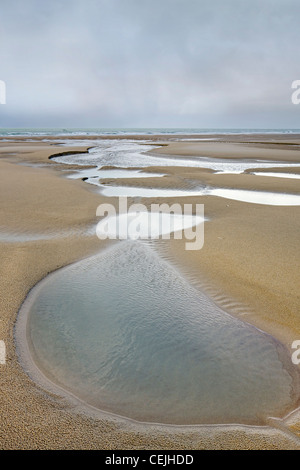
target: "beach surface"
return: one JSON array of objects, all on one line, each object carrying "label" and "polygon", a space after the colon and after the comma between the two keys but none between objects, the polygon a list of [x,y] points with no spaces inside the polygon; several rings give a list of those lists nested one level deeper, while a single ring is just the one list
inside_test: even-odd
[{"label": "beach surface", "polygon": [[[100,416],[92,410],[84,409],[79,402],[55,391],[50,392],[31,379],[21,366],[16,349],[14,327],[18,312],[29,291],[48,274],[64,266],[97,253],[108,246],[111,242],[98,240],[92,231],[97,222],[96,211],[98,205],[109,201],[90,184],[64,177],[72,171],[71,166],[49,160],[50,156],[66,152],[82,152],[92,145],[88,141],[99,137],[85,137],[86,146],[61,147],[55,138],[32,138],[29,143],[25,138],[10,138],[0,141],[0,247],[1,253],[0,338],[6,345],[6,365],[0,365],[1,378],[0,397],[0,448],[7,449],[300,449],[300,414],[296,410],[283,419],[270,419],[266,426],[221,425],[184,427],[145,424],[107,415]],[[184,249],[185,240],[165,240],[158,243],[158,252],[177,266],[193,285],[206,291],[216,303],[230,313],[268,333],[283,343],[290,352],[293,341],[300,340],[299,299],[299,251],[300,207],[254,204],[213,196],[176,197],[176,202],[204,204],[206,218],[204,247],[198,251],[188,251]],[[300,164],[300,136],[273,135],[239,136],[211,136],[211,141],[180,141],[180,137],[156,136],[138,136],[137,140],[146,140],[159,146],[152,153],[180,158],[188,156],[273,161]],[[149,171],[167,174],[161,178],[121,179],[113,184],[158,188],[190,188],[195,182],[218,187],[300,194],[299,180],[244,174],[239,175],[217,174],[207,169],[179,167],[149,167]],[[173,202],[166,198],[141,198],[140,202],[149,207],[152,203]],[[292,166],[279,171],[299,174],[299,168]],[[117,205],[118,198],[109,198],[110,203]]]}]

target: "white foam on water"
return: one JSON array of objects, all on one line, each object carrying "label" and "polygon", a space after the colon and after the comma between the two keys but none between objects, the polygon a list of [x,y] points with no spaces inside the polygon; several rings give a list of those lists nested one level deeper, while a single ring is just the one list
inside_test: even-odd
[{"label": "white foam on water", "polygon": [[269,161],[232,159],[224,159],[207,157],[203,156],[199,157],[194,157],[163,155],[146,153],[157,148],[157,145],[148,145],[144,142],[105,140],[88,142],[92,145],[96,145],[87,153],[61,156],[53,158],[53,160],[61,163],[82,165],[93,164],[98,167],[108,166],[112,166],[124,168],[132,168],[134,167],[143,168],[151,166],[167,166],[205,168],[211,169],[217,172],[236,173],[243,173],[246,169],[256,168],[294,167],[300,165],[296,163],[281,163]]}]

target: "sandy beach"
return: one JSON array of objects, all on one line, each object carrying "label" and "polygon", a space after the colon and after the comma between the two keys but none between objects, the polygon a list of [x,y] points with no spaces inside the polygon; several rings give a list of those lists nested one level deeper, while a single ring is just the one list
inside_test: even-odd
[{"label": "sandy beach", "polygon": [[[0,248],[1,252],[0,339],[6,343],[6,365],[0,365],[1,376],[0,399],[0,449],[300,449],[300,412],[290,409],[290,414],[282,419],[272,419],[264,426],[229,425],[193,426],[167,426],[141,423],[106,415],[102,417],[62,394],[47,391],[30,378],[21,366],[16,349],[14,327],[20,307],[33,287],[50,273],[73,262],[86,258],[106,248],[110,242],[99,240],[91,231],[97,222],[96,211],[98,204],[109,201],[86,182],[65,178],[73,170],[69,165],[56,163],[48,157],[67,152],[83,152],[93,145],[89,140],[104,139],[97,136],[80,136],[81,140],[86,140],[86,146],[60,146],[57,138],[32,138],[30,142],[20,137],[0,139]],[[299,251],[300,207],[254,204],[213,196],[176,197],[176,203],[204,203],[206,218],[204,247],[198,251],[184,251],[184,240],[160,241],[158,251],[179,269],[192,285],[203,290],[224,310],[271,335],[282,343],[292,355],[291,343],[300,338],[299,303]],[[291,167],[268,169],[273,172],[300,174],[299,167],[292,166],[300,163],[300,135],[273,135],[205,136],[205,141],[198,141],[202,136],[130,136],[131,140],[144,141],[158,147],[149,154],[177,157],[206,157],[271,161],[290,163]],[[120,178],[114,185],[150,188],[192,188],[199,183],[220,188],[267,191],[300,195],[299,180],[255,175],[248,171],[244,174],[218,174],[206,168],[198,168],[167,166],[151,166],[146,171],[164,173],[165,177],[141,178]],[[142,203],[149,207],[153,202],[171,202],[166,198],[140,198]],[[112,136],[111,139],[125,139],[129,136]],[[117,204],[117,198],[108,198],[110,202]],[[109,186],[112,181],[108,179],[103,182]],[[79,137],[67,137],[72,141]]]}]

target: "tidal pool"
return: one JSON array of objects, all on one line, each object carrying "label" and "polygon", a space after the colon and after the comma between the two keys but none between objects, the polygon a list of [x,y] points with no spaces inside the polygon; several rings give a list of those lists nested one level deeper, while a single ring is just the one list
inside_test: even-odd
[{"label": "tidal pool", "polygon": [[102,185],[101,194],[108,197],[141,197],[145,198],[172,197],[210,196],[216,196],[228,199],[244,202],[258,204],[288,206],[300,206],[300,195],[275,192],[250,190],[246,190],[223,188],[213,188],[207,187],[196,190],[188,189],[176,189],[150,188],[126,186],[115,186],[111,185],[107,186]]},{"label": "tidal pool", "polygon": [[259,176],[264,176],[275,177],[293,179],[300,179],[300,174],[286,173],[268,172],[253,172],[252,174]]},{"label": "tidal pool", "polygon": [[138,241],[123,241],[102,253],[69,266],[50,275],[33,290],[27,308],[27,339],[32,356],[41,371],[53,381],[94,407],[140,421],[174,424],[231,423],[265,424],[267,416],[282,416],[296,405],[298,378],[285,348],[270,336],[226,313],[203,293],[190,285],[173,266],[158,256],[153,249]]},{"label": "tidal pool", "polygon": [[[111,166],[125,168],[143,168],[151,166],[167,166],[205,168],[209,168],[221,173],[242,173],[248,169],[288,167],[297,167],[300,163],[292,163],[273,161],[238,159],[231,160],[227,158],[222,159],[202,156],[197,157],[151,154],[147,153],[157,148],[157,145],[149,145],[151,142],[142,141],[138,142],[128,140],[120,141],[108,140],[98,140],[88,142],[95,147],[89,149],[88,153],[58,156],[51,159],[61,163],[83,165],[91,164],[100,168],[106,166]],[[86,141],[82,141],[82,145],[86,145]],[[77,140],[76,145],[81,144]],[[69,145],[70,141],[65,143]]]}]

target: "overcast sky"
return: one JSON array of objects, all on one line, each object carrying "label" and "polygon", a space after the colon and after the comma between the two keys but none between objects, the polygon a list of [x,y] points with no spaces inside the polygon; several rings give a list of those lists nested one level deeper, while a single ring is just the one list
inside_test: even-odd
[{"label": "overcast sky", "polygon": [[0,105],[0,127],[164,127],[265,128],[300,127],[300,107],[291,103],[291,82],[300,78],[300,0],[53,0],[49,1],[31,0],[0,0],[0,79],[7,83],[7,105]]}]

